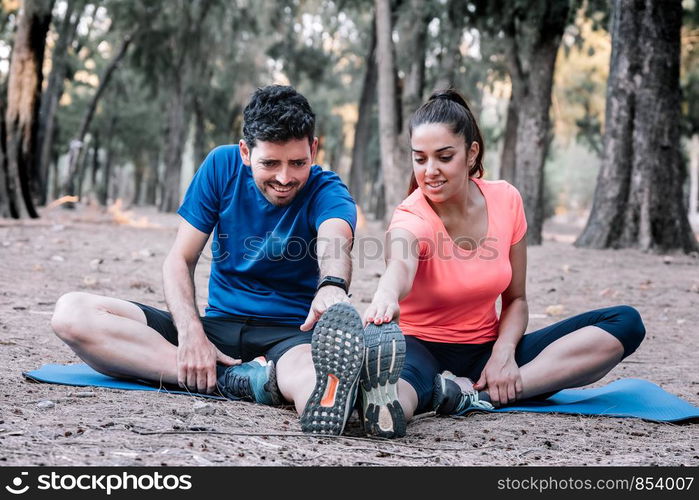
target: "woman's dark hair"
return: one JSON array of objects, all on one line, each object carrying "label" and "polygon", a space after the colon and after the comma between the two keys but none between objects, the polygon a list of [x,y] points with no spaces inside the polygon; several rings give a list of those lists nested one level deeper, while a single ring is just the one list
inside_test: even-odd
[{"label": "woman's dark hair", "polygon": [[307,138],[311,144],[314,138],[315,116],[306,98],[290,86],[272,85],[257,89],[253,94],[243,113],[244,122],[243,127],[243,138],[251,150],[255,145],[257,140],[278,143],[286,142],[292,139],[300,139]]},{"label": "woman's dark hair", "polygon": [[[469,177],[482,178],[484,171],[482,163],[484,151],[484,143],[480,129],[470,108],[464,97],[456,89],[451,88],[447,89],[434,91],[425,103],[412,114],[409,123],[410,138],[415,127],[425,124],[437,123],[447,125],[453,133],[462,136],[468,149],[475,140],[479,145],[479,151],[474,164],[468,173]],[[408,196],[419,186],[413,173],[410,180]]]}]

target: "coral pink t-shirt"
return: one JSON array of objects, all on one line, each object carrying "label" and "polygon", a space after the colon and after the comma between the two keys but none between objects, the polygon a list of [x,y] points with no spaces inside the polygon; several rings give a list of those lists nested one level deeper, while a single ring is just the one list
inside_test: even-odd
[{"label": "coral pink t-shirt", "polygon": [[410,232],[418,239],[418,248],[408,249],[419,254],[419,264],[411,291],[400,303],[400,326],[404,333],[428,341],[450,343],[483,343],[497,339],[499,322],[496,310],[496,300],[511,282],[512,272],[509,256],[510,247],[524,238],[527,227],[521,196],[515,187],[505,181],[490,181],[472,178],[485,198],[488,222],[487,235],[474,250],[466,250],[456,245],[447,232],[444,225],[427,201],[419,187],[395,209],[388,231],[399,227]]}]

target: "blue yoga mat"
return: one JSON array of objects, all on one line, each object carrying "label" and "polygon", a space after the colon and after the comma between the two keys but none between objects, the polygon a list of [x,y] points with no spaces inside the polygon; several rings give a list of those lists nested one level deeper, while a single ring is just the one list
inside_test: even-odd
[{"label": "blue yoga mat", "polygon": [[101,374],[85,364],[64,365],[54,364],[47,364],[36,370],[22,373],[24,377],[37,382],[86,387],[84,386],[102,387],[125,390],[153,391],[174,394],[192,395],[214,399],[227,399],[219,396],[187,392],[182,390],[178,386],[168,385],[162,385],[143,380],[123,379],[115,378]]},{"label": "blue yoga mat", "polygon": [[[585,389],[569,389],[561,391],[543,401],[530,401],[492,411],[497,412],[518,412],[557,413],[619,417],[634,417],[652,421],[669,422],[678,422],[699,417],[699,408],[665,391],[658,386],[648,381],[639,379],[621,379],[602,387]],[[85,364],[67,365],[48,364],[36,370],[22,373],[26,378],[40,382],[77,386],[94,386],[128,390],[140,390],[193,395],[178,388],[163,387],[143,381],[117,379],[100,374]],[[198,396],[220,399],[225,399],[217,396],[196,394]]]},{"label": "blue yoga mat", "polygon": [[646,380],[629,378],[615,381],[603,387],[584,389],[565,389],[542,401],[527,401],[491,412],[512,412],[561,413],[618,417],[634,417],[652,421],[669,422],[678,422],[699,417],[699,408],[664,390],[655,384]]}]

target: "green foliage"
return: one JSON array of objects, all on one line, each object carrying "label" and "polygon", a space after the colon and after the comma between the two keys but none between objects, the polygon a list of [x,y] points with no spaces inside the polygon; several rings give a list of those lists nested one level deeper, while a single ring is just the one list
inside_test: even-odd
[{"label": "green foliage", "polygon": [[[58,113],[54,156],[65,155],[102,72],[120,41],[132,34],[133,42],[97,109],[89,136],[99,135],[101,147],[110,150],[116,167],[162,150],[169,98],[178,84],[184,87],[187,104],[185,120],[203,117],[204,148],[239,141],[243,107],[254,87],[275,83],[290,83],[307,96],[317,115],[317,134],[321,138],[322,162],[334,168],[347,163],[364,73],[364,61],[370,44],[374,2],[369,0],[155,0],[140,2],[127,0],[71,0],[82,17],[76,38],[68,51],[69,64],[64,93]],[[607,0],[530,1],[526,0],[427,0],[423,12],[411,12],[411,0],[394,0],[399,86],[415,57],[399,38],[409,32],[416,14],[428,21],[424,97],[444,78],[444,65],[453,50],[454,41],[449,39],[449,27],[457,25],[464,29],[457,47],[461,58],[452,82],[467,97],[479,118],[489,152],[489,167],[494,164],[504,128],[509,81],[505,39],[513,36],[521,55],[546,36],[548,22],[564,13],[571,16],[559,59],[554,90],[552,158],[546,174],[551,178],[553,193],[562,192],[565,183],[594,183],[585,174],[578,178],[569,173],[562,158],[588,157],[576,148],[584,144],[594,157],[600,153],[607,66],[609,8]],[[688,134],[699,132],[699,1],[685,1],[682,74],[684,131]],[[17,12],[0,10],[0,46],[11,47]],[[379,157],[377,124],[373,110],[371,142],[366,149],[370,165],[376,165]],[[53,30],[57,29],[66,0],[57,2]],[[525,70],[528,63],[525,57],[519,62]]]}]

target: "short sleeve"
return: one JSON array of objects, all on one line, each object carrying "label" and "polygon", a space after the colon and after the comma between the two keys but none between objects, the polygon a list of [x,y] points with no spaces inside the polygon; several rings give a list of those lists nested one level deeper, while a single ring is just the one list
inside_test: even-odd
[{"label": "short sleeve", "polygon": [[321,174],[325,177],[321,183],[311,207],[310,213],[311,219],[317,231],[321,224],[326,220],[336,218],[344,220],[349,224],[354,235],[357,221],[357,210],[355,201],[351,196],[348,189],[337,175],[332,172],[325,171]]},{"label": "short sleeve", "polygon": [[527,222],[523,204],[522,198],[518,190],[513,185],[512,190],[513,201],[512,205],[513,223],[513,229],[511,246],[517,243],[525,236],[527,230]]},{"label": "short sleeve", "polygon": [[433,231],[427,220],[400,204],[395,210],[388,228],[387,233],[394,229],[403,229],[414,235],[418,242],[419,248],[419,253],[421,257],[426,257],[434,239]]},{"label": "short sleeve", "polygon": [[177,213],[193,226],[204,233],[210,234],[218,222],[219,214],[220,187],[217,175],[217,162],[224,161],[214,149],[206,158],[195,174],[187,190],[182,203]]}]

